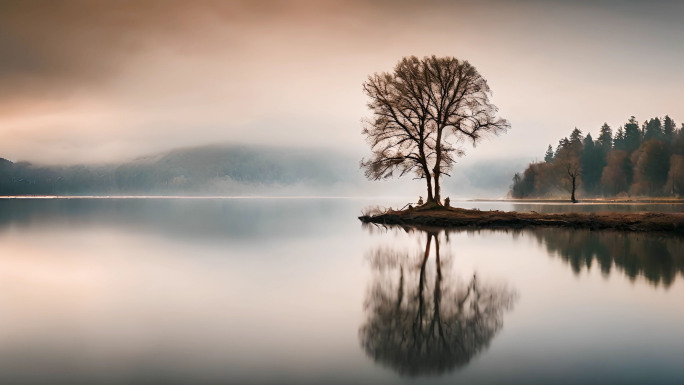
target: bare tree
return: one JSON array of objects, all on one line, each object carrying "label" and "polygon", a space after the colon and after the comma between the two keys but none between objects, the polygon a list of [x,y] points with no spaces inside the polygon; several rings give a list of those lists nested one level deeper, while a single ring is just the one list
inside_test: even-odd
[{"label": "bare tree", "polygon": [[575,139],[563,142],[554,161],[554,165],[560,169],[560,184],[566,186],[571,194],[571,202],[576,204],[576,191],[582,176],[582,166],[580,158],[582,149],[581,138],[581,134],[579,130],[575,129],[573,132]]},{"label": "bare tree", "polygon": [[385,73],[372,75],[364,85],[364,90],[371,100],[368,105],[373,112],[373,118],[362,131],[371,145],[373,156],[370,160],[362,160],[361,165],[369,179],[379,179],[393,176],[394,171],[399,171],[400,176],[413,171],[421,178],[426,178],[428,193],[427,202],[441,203],[440,178],[442,174],[448,175],[457,157],[465,154],[459,146],[462,141],[469,140],[474,145],[487,133],[497,134],[506,131],[510,126],[506,119],[496,118],[497,108],[489,100],[491,91],[486,81],[470,63],[450,57],[438,58],[434,56],[420,59],[413,56],[401,60],[392,74]]},{"label": "bare tree", "polygon": [[579,182],[579,178],[581,175],[582,170],[579,160],[574,159],[564,164],[567,172],[567,177],[568,181],[571,191],[571,199],[572,203],[577,203],[575,195],[576,189]]},{"label": "bare tree", "polygon": [[474,147],[485,134],[498,134],[510,128],[509,123],[504,119],[496,117],[497,107],[490,102],[489,98],[492,93],[486,81],[480,74],[475,67],[468,62],[451,57],[439,58],[433,56],[422,60],[430,102],[429,108],[431,128],[435,133],[437,145],[435,149],[436,154],[433,175],[435,183],[435,200],[438,204],[441,198],[440,185],[440,176],[447,173],[453,166],[456,157],[463,155],[463,151],[454,145],[466,140],[470,141]]},{"label": "bare tree", "polygon": [[427,201],[433,201],[432,183],[429,165],[429,160],[434,154],[429,131],[427,126],[428,116],[428,99],[425,86],[422,82],[421,67],[417,58],[403,58],[397,65],[392,74],[386,73],[372,75],[363,85],[364,92],[370,99],[368,106],[373,112],[373,118],[365,122],[363,133],[371,146],[372,158],[361,160],[361,167],[365,169],[365,176],[369,179],[376,180],[392,177],[396,171],[401,176],[413,172],[420,178],[426,178],[428,196]]}]

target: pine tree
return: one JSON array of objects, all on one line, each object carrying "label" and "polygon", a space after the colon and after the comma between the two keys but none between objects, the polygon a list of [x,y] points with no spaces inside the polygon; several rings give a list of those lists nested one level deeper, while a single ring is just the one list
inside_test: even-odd
[{"label": "pine tree", "polygon": [[663,134],[665,138],[665,140],[669,142],[673,139],[676,129],[676,125],[674,121],[667,115],[666,115],[663,122]]},{"label": "pine tree", "polygon": [[560,140],[558,145],[555,151],[554,158],[558,158],[559,154],[561,154],[565,149],[569,148],[570,144],[570,140],[566,137]]},{"label": "pine tree", "polygon": [[640,130],[642,140],[645,135],[647,126],[648,126],[648,120],[645,120],[642,124]]},{"label": "pine tree", "polygon": [[613,142],[612,135],[613,135],[612,130],[608,124],[604,123],[600,130],[600,134],[597,140],[597,145],[603,150],[604,154],[611,150],[613,146]]},{"label": "pine tree", "polygon": [[631,153],[640,147],[642,138],[642,134],[639,128],[638,123],[633,115],[629,120],[624,127],[624,150],[629,154]]},{"label": "pine tree", "polygon": [[653,118],[645,124],[644,135],[644,141],[651,140],[657,140],[663,138],[663,131],[661,126],[661,122],[659,118]]},{"label": "pine tree", "polygon": [[554,152],[552,147],[549,143],[549,145],[545,154],[544,159],[546,163],[550,163],[553,161],[554,157]]},{"label": "pine tree", "polygon": [[586,149],[589,147],[594,148],[596,142],[595,141],[594,142],[590,132],[589,132],[585,138],[584,137],[583,144],[583,148]]},{"label": "pine tree", "polygon": [[624,131],[622,126],[621,125],[615,135],[615,137],[613,141],[613,148],[616,150],[620,150],[624,151],[625,149],[624,136]]},{"label": "pine tree", "polygon": [[590,133],[589,132],[583,142],[583,149],[581,157],[582,175],[582,180],[586,191],[591,194],[595,193],[597,187],[600,181],[602,171],[605,164],[602,154],[602,150],[600,147],[596,146]]},{"label": "pine tree", "polygon": [[570,135],[569,139],[572,150],[577,152],[581,151],[582,147],[582,143],[583,137],[581,130],[580,131],[576,126]]}]

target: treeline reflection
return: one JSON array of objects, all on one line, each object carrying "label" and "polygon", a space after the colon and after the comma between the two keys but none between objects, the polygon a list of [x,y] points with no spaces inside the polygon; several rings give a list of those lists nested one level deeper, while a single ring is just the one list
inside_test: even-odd
[{"label": "treeline reflection", "polygon": [[677,275],[684,275],[684,239],[681,237],[652,234],[641,234],[617,232],[579,230],[568,230],[550,228],[546,229],[525,230],[546,247],[550,254],[558,256],[569,264],[573,271],[577,274],[596,265],[606,277],[615,270],[623,273],[633,280],[640,276],[644,277],[650,284],[668,287],[675,281]]},{"label": "treeline reflection", "polygon": [[667,288],[680,276],[684,275],[684,238],[680,236],[655,233],[633,233],[613,231],[599,231],[553,228],[536,228],[534,229],[497,230],[450,229],[446,235],[465,232],[470,234],[503,233],[511,234],[515,238],[530,238],[535,240],[548,251],[549,255],[559,257],[568,264],[574,273],[578,275],[597,267],[605,277],[615,271],[626,275],[632,282],[641,276],[649,283],[655,286],[661,285]]},{"label": "treeline reflection", "polygon": [[369,357],[403,375],[411,376],[437,374],[443,373],[465,365],[476,355],[486,348],[503,325],[503,315],[505,310],[511,309],[516,298],[516,293],[505,285],[482,282],[475,274],[465,282],[457,280],[451,270],[452,256],[440,250],[440,237],[437,233],[424,232],[425,244],[424,250],[413,253],[386,247],[375,248],[367,255],[373,274],[365,305],[366,318],[359,331],[361,345]]}]

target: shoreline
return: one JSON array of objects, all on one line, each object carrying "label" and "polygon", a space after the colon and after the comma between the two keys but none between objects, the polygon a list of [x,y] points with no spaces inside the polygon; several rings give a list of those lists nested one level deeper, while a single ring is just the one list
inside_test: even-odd
[{"label": "shoreline", "polygon": [[[293,200],[316,199],[335,199],[364,200],[379,199],[375,196],[352,196],[296,195],[199,195],[0,195],[0,200],[64,200],[89,199],[93,200],[104,199],[196,199],[223,199],[227,200],[232,199],[238,200],[255,199],[289,199]],[[392,199],[405,199],[405,197],[388,197]]]},{"label": "shoreline", "polygon": [[501,202],[510,203],[531,204],[536,203],[545,204],[552,203],[573,204],[577,205],[586,204],[684,204],[684,198],[645,198],[591,198],[578,200],[578,202],[574,203],[567,199],[515,199],[511,198],[501,199],[470,199],[469,202]]},{"label": "shoreline", "polygon": [[445,229],[452,228],[498,229],[504,228],[515,229],[534,227],[557,227],[575,229],[604,230],[613,230],[629,232],[654,232],[684,235],[684,214],[678,213],[568,213],[548,214],[495,211],[485,211],[437,206],[421,207],[399,211],[389,211],[375,215],[364,215],[357,218],[362,222],[367,224],[390,225],[396,225],[410,227],[418,227],[422,226]]}]

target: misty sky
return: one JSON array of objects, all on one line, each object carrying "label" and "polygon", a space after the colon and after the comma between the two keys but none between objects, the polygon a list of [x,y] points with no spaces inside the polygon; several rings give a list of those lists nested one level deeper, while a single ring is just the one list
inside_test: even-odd
[{"label": "misty sky", "polygon": [[494,93],[493,101],[512,125],[512,131],[468,150],[468,158],[543,157],[544,149],[577,127],[594,135],[605,120],[615,129],[634,114],[639,120],[669,114],[678,124],[683,121],[684,65],[684,1],[504,1],[500,2],[420,1],[58,1],[0,0],[0,158],[54,163],[97,162],[128,159],[173,148],[214,143],[265,143],[278,145],[332,147],[359,153],[369,153],[361,132],[360,119],[369,115],[360,85],[371,73],[390,70],[402,56],[448,55],[471,61],[488,81]]}]

